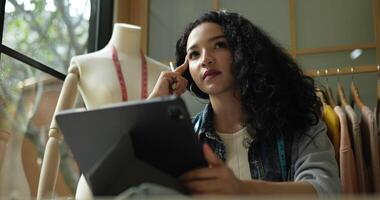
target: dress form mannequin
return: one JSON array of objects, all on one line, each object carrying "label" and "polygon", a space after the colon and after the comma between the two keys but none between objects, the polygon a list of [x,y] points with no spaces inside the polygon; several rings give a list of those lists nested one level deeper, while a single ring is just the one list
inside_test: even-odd
[{"label": "dress form mannequin", "polygon": [[[120,85],[114,63],[112,59],[112,48],[116,48],[118,57],[125,83],[128,96],[128,100],[137,100],[142,98],[141,93],[142,88],[141,83],[142,75],[142,61],[140,53],[140,36],[141,28],[137,26],[117,23],[114,27],[111,39],[106,47],[96,52],[84,55],[73,57],[56,107],[55,114],[59,111],[73,107],[76,97],[78,88],[87,108],[92,109],[101,107],[107,104],[121,102],[122,100]],[[63,138],[53,117],[50,128],[48,141],[45,150],[39,183],[37,199],[51,198],[54,190],[60,159],[59,152],[59,143]],[[161,71],[168,70],[168,67],[150,58],[146,57],[147,67],[147,91],[148,95],[152,91]],[[78,184],[76,198],[81,199],[87,199],[93,197],[83,176],[81,176]]]},{"label": "dress form mannequin", "polygon": [[0,130],[0,171],[1,171],[5,155],[8,141],[9,141],[10,135],[11,134],[2,130]]},{"label": "dress form mannequin", "polygon": [[[30,119],[28,115],[16,115],[20,113],[24,114],[29,112],[30,106],[22,100],[15,103],[8,101],[3,103],[5,112],[0,113],[0,162],[0,199],[20,198],[25,199],[31,199],[31,193],[27,178],[25,174],[22,157],[22,147],[24,138],[27,128],[27,123]],[[24,106],[21,110],[16,106],[19,103]]]},{"label": "dress form mannequin", "polygon": [[[3,122],[5,118],[0,113],[0,173],[3,165],[4,159],[6,152],[8,142],[11,136],[10,131],[10,127],[8,127],[7,123],[5,123]],[[0,109],[2,109],[4,108],[6,103],[5,100],[4,101],[0,95]]]},{"label": "dress form mannequin", "polygon": [[31,193],[25,173],[24,168],[22,161],[22,143],[24,138],[24,134],[14,130],[10,136],[8,143],[6,147],[7,148],[5,152],[3,166],[0,172],[0,199],[13,199],[11,198],[20,199],[31,199]]}]

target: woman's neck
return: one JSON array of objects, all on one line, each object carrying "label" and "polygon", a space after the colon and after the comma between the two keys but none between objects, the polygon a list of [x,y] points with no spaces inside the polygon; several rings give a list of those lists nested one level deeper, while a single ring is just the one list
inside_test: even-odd
[{"label": "woman's neck", "polygon": [[245,121],[246,117],[244,112],[242,106],[241,102],[239,98],[233,95],[226,94],[224,95],[214,96],[210,96],[210,100],[213,110],[213,121],[215,129],[219,132],[228,133],[233,133],[238,131],[245,126]]},{"label": "woman's neck", "polygon": [[117,50],[118,52],[128,54],[134,53],[132,54],[139,53],[140,51],[140,46],[141,28],[137,26],[133,25],[118,23],[117,22],[114,26],[112,36],[107,46],[110,47],[110,46],[114,46]]}]

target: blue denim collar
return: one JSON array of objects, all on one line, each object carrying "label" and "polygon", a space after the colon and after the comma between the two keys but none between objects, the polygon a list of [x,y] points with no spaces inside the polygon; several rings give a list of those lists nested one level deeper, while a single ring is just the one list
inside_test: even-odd
[{"label": "blue denim collar", "polygon": [[213,112],[211,103],[208,103],[204,109],[201,114],[203,119],[200,125],[200,127],[199,138],[203,138],[206,137],[209,139],[215,140],[221,143],[223,143],[220,137],[216,134],[215,129],[213,125]]}]

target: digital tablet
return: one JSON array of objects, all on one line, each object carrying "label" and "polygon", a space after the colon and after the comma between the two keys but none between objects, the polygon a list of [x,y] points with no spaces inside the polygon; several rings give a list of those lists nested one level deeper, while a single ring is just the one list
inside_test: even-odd
[{"label": "digital tablet", "polygon": [[178,177],[189,170],[207,166],[197,135],[195,135],[189,114],[183,100],[179,97],[171,96],[157,99],[122,103],[98,109],[88,110],[68,110],[60,112],[56,115],[56,120],[67,144],[71,150],[94,195],[101,196],[117,195],[132,186],[136,186],[142,183],[154,183],[168,187],[184,193],[187,192],[178,181]]}]

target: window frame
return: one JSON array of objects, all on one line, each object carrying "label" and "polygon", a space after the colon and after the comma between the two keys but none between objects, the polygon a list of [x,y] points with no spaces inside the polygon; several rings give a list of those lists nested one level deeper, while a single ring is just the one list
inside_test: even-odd
[{"label": "window frame", "polygon": [[[88,52],[92,52],[100,49],[104,47],[108,42],[112,34],[113,18],[113,10],[114,0],[90,0],[91,6],[91,14],[89,24],[88,48]],[[35,68],[48,74],[58,79],[63,80],[65,79],[66,75],[54,69],[54,68],[44,64],[30,57],[7,46],[3,44],[3,36],[4,24],[5,8],[6,0],[0,0],[0,62],[1,60],[1,56],[3,53],[25,64],[29,67]]]}]

